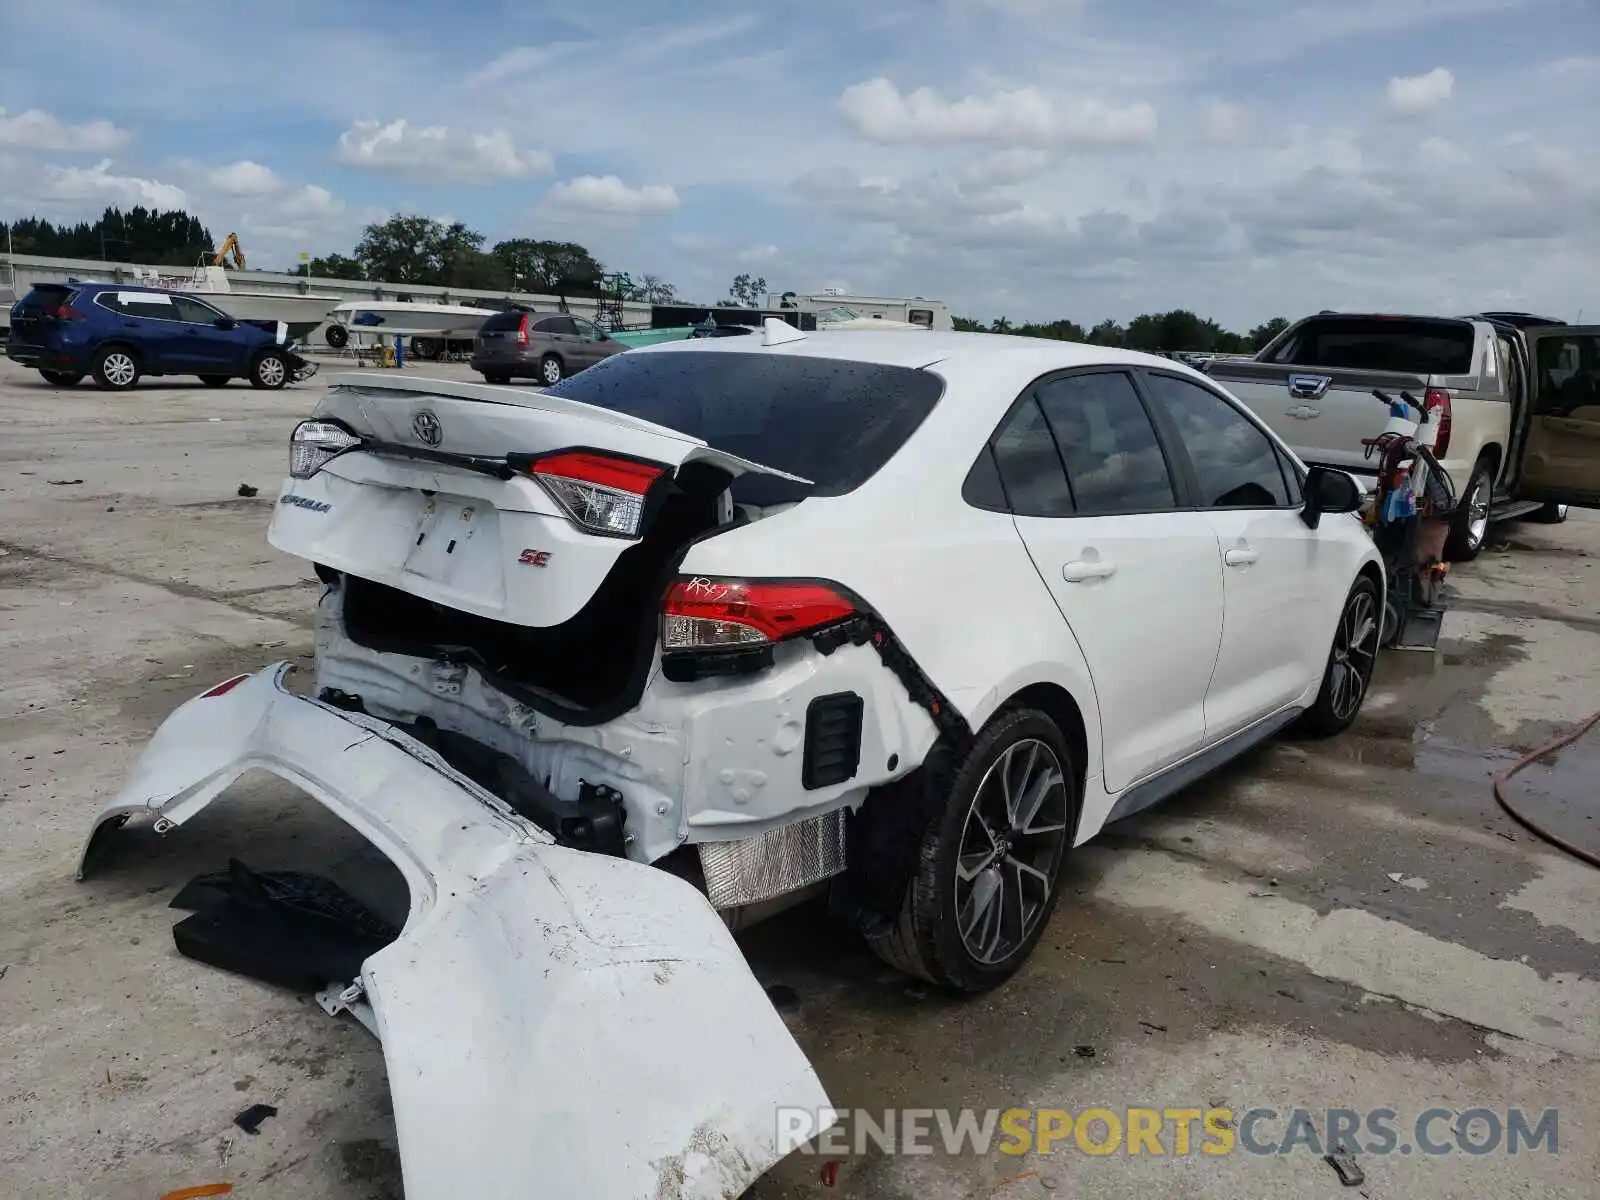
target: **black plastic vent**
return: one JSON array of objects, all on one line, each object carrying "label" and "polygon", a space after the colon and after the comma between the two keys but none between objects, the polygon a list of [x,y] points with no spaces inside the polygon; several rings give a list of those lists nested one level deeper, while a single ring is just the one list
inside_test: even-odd
[{"label": "black plastic vent", "polygon": [[808,704],[807,711],[802,776],[803,788],[811,790],[848,781],[856,774],[860,758],[864,701],[852,691],[817,697]]}]

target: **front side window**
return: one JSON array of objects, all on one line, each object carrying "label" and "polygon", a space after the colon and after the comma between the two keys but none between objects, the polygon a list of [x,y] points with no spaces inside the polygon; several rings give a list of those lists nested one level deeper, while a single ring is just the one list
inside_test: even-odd
[{"label": "front side window", "polygon": [[1145,380],[1157,403],[1170,415],[1192,462],[1199,488],[1198,503],[1207,508],[1253,508],[1286,506],[1290,502],[1277,452],[1266,434],[1218,395],[1190,381],[1166,375],[1147,374]]},{"label": "front side window", "polygon": [[172,300],[176,318],[187,323],[212,325],[223,314],[200,301],[185,296],[174,296]]},{"label": "front side window", "polygon": [[1152,423],[1128,375],[1122,372],[1102,372],[1053,378],[1035,390],[1063,460],[1078,515],[1108,515],[1173,510],[1177,501],[1171,475]]}]

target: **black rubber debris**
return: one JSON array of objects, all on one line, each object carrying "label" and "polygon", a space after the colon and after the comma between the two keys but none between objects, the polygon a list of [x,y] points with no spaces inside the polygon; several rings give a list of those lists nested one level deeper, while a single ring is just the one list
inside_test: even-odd
[{"label": "black rubber debris", "polygon": [[237,496],[247,498],[258,496],[259,489],[255,486],[243,483],[237,487]]},{"label": "black rubber debris", "polygon": [[1341,1149],[1334,1153],[1325,1155],[1324,1159],[1336,1172],[1342,1185],[1346,1187],[1357,1187],[1365,1182],[1364,1174],[1352,1155]]},{"label": "black rubber debris", "polygon": [[234,1124],[248,1134],[253,1135],[259,1135],[261,1123],[268,1118],[278,1116],[278,1109],[271,1105],[259,1103],[252,1105],[234,1117]]},{"label": "black rubber debris", "polygon": [[314,992],[332,982],[346,982],[356,978],[365,960],[398,937],[398,930],[374,914],[329,880],[300,872],[256,872],[234,859],[226,872],[201,875],[182,888],[172,905],[197,910],[173,927],[174,941],[180,953],[201,962],[296,991]]}]

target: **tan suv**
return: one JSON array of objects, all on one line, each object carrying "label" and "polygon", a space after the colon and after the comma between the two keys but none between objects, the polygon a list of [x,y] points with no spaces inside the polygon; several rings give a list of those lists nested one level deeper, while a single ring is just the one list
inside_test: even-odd
[{"label": "tan suv", "polygon": [[527,310],[512,310],[487,318],[476,335],[471,368],[481,373],[489,384],[505,384],[515,377],[532,377],[547,386],[627,348],[589,320],[562,313],[543,313]]}]

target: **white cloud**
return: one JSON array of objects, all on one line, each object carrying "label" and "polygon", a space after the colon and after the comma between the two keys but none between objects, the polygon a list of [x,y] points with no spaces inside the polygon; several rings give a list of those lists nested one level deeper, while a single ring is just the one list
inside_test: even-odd
[{"label": "white cloud", "polygon": [[424,175],[441,182],[468,183],[492,183],[544,174],[552,169],[552,158],[546,151],[519,147],[509,132],[470,133],[444,126],[418,126],[400,118],[386,124],[375,120],[358,120],[338,137],[337,160],[349,166]]},{"label": "white cloud", "polygon": [[212,168],[190,163],[184,164],[204,186],[228,197],[248,198],[275,195],[283,191],[287,185],[279,175],[269,168],[250,160],[241,160],[234,163]]},{"label": "white cloud", "polygon": [[629,187],[616,175],[597,176],[583,175],[568,181],[557,182],[549,190],[544,200],[545,206],[575,214],[593,214],[622,217],[637,217],[666,214],[680,207],[680,199],[675,189],[668,185],[646,184],[636,188]]},{"label": "white cloud", "polygon": [[1451,71],[1441,66],[1423,74],[1390,78],[1386,91],[1389,106],[1396,112],[1410,116],[1420,115],[1438,109],[1452,97],[1454,86],[1454,77]]},{"label": "white cloud", "polygon": [[7,117],[5,108],[0,108],[0,146],[40,152],[102,153],[120,148],[130,140],[131,134],[104,119],[96,119],[76,124],[65,122],[39,109],[29,109],[13,117]]},{"label": "white cloud", "polygon": [[1059,99],[1033,86],[948,100],[927,86],[904,94],[886,78],[880,77],[846,87],[837,104],[848,121],[864,136],[878,142],[992,142],[1011,145],[1109,145],[1152,140],[1158,121],[1153,106],[1143,101],[1118,108],[1093,98]]},{"label": "white cloud", "polygon": [[182,188],[153,179],[111,173],[112,159],[106,158],[87,168],[47,165],[43,172],[42,197],[49,200],[132,205],[141,204],[161,209],[183,209],[189,205],[189,196]]},{"label": "white cloud", "polygon": [[1249,136],[1250,128],[1249,113],[1239,105],[1223,102],[1214,102],[1206,107],[1204,118],[1204,133],[1209,141],[1221,144],[1236,144],[1243,141]]}]

